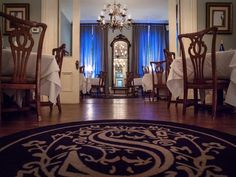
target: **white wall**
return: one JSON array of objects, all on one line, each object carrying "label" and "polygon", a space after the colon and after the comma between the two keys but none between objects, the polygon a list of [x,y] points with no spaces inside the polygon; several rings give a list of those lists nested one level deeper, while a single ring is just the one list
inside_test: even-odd
[{"label": "white wall", "polygon": [[232,2],[233,4],[233,30],[232,34],[218,34],[217,37],[216,46],[217,51],[219,49],[220,41],[223,40],[224,42],[224,46],[225,50],[234,49],[236,49],[236,19],[236,0],[223,0],[225,1],[219,0],[198,0],[197,3],[198,10],[197,13],[198,13],[197,18],[198,16],[197,25],[198,25],[197,28],[199,30],[206,28],[206,2]]}]

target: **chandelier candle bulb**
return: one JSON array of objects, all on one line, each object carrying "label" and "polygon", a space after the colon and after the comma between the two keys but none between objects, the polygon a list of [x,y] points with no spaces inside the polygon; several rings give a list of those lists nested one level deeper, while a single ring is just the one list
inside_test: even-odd
[{"label": "chandelier candle bulb", "polygon": [[[116,1],[114,1],[113,4],[108,4],[103,6],[103,10],[100,15],[100,16],[97,20],[97,21],[101,27],[102,28],[111,28],[113,33],[115,31],[113,30],[119,29],[121,32],[123,28],[130,29],[132,22],[131,16],[130,13],[127,19],[127,7],[126,5],[122,6],[120,3],[116,3]],[[106,14],[111,17],[106,21],[105,19],[105,14]]]},{"label": "chandelier candle bulb", "polygon": [[128,17],[128,20],[131,20],[131,15],[129,13]]}]

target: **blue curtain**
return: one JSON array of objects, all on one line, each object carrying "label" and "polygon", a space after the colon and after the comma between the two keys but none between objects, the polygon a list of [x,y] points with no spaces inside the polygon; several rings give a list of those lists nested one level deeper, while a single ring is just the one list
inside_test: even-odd
[{"label": "blue curtain", "polygon": [[85,66],[85,74],[87,78],[89,76],[94,77],[102,71],[106,70],[105,61],[107,57],[107,30],[105,29],[100,29],[102,28],[96,25],[98,24],[81,24],[80,42],[81,64]]},{"label": "blue curtain", "polygon": [[138,74],[141,75],[142,73],[142,66],[146,66],[149,65],[147,58],[148,58],[148,26],[144,24],[135,24],[133,27],[132,36],[133,34],[133,45],[132,49],[133,51],[132,58],[133,58],[132,62],[133,68],[132,67],[133,72]]},{"label": "blue curtain", "polygon": [[150,24],[149,36],[149,60],[150,58],[149,64],[150,62],[151,61],[163,61],[165,59],[163,50],[166,48],[166,33],[165,26],[163,25],[158,25],[152,24],[151,26]]},{"label": "blue curtain", "polygon": [[135,24],[133,27],[133,51],[132,55],[134,60],[133,65],[133,72],[137,73],[142,76],[142,66],[150,66],[150,61],[160,61],[164,60],[164,56],[163,49],[167,48],[167,44],[166,40],[168,34],[165,29],[165,25],[159,24]]},{"label": "blue curtain", "polygon": [[94,60],[93,65],[94,73],[93,77],[97,74],[101,73],[99,72],[103,70],[104,70],[104,63],[105,53],[104,55],[105,48],[104,35],[104,31],[100,26],[96,25],[94,25],[93,36],[94,36],[93,41],[93,58]]},{"label": "blue curtain", "polygon": [[92,69],[91,67],[93,66],[93,58],[92,54],[93,48],[93,39],[92,26],[90,25],[81,25],[80,28],[80,57],[81,59],[80,64],[81,66],[85,66],[85,74],[86,78],[88,75],[88,71]]}]

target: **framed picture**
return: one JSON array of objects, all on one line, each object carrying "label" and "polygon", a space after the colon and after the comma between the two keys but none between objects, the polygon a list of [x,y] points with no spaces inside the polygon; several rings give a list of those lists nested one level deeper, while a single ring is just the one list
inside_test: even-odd
[{"label": "framed picture", "polygon": [[212,26],[218,27],[218,33],[221,34],[231,34],[232,32],[232,3],[228,2],[224,3],[218,2],[210,2],[206,3],[206,27],[214,27]]},{"label": "framed picture", "polygon": [[[4,3],[3,5],[3,9],[4,13],[14,16],[21,19],[28,20],[29,20],[29,4],[27,3]],[[11,25],[8,20],[6,20],[3,22],[4,26],[4,30],[5,34],[8,34],[12,29],[11,30]]]}]

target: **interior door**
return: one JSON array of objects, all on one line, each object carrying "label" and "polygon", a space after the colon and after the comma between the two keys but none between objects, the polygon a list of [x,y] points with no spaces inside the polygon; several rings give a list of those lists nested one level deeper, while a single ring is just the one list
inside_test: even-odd
[{"label": "interior door", "polygon": [[[80,53],[79,49],[81,48],[79,43],[80,39],[79,33],[80,35],[80,1],[76,0],[62,0],[63,2],[68,3],[68,9],[63,14],[67,14],[68,11],[71,12],[71,24],[73,24],[71,31],[71,38],[72,38],[70,50],[71,55],[65,57],[63,61],[63,65],[61,74],[62,90],[60,94],[62,103],[79,103],[80,99],[79,98],[79,72],[75,66],[76,61],[79,60]],[[47,29],[44,42],[43,51],[45,53],[52,54],[52,49],[60,45],[61,42],[66,42],[59,40],[60,27],[59,21],[62,19],[59,19],[60,15],[60,0],[41,0],[41,6],[42,14],[41,18],[43,22],[47,24]]]},{"label": "interior door", "polygon": [[[79,5],[79,1],[77,0],[71,0],[63,1],[65,0],[60,0],[59,3],[59,21],[60,25],[59,32],[59,39],[60,43],[66,43],[68,47],[67,48],[68,51],[70,55],[65,57],[64,60],[61,76],[62,85],[61,100],[64,103],[78,103],[80,99],[79,98],[79,73],[78,69],[75,64],[78,59],[79,61],[80,53],[79,48],[80,35],[79,37],[80,31],[80,18]],[[63,31],[63,27],[65,28]]]}]

